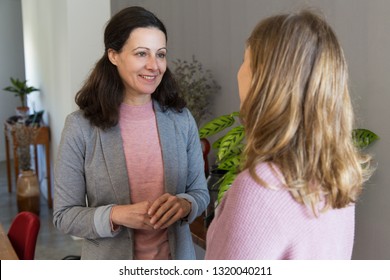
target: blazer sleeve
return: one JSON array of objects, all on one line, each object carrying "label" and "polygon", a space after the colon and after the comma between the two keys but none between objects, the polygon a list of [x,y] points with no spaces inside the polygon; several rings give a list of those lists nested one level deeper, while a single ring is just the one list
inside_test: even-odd
[{"label": "blazer sleeve", "polygon": [[65,233],[84,238],[94,239],[102,237],[110,237],[118,234],[111,232],[110,217],[110,212],[113,205],[106,205],[92,208],[87,205],[86,193],[85,162],[85,158],[87,141],[84,133],[89,130],[79,124],[85,121],[80,115],[74,114],[67,116],[62,134],[55,165],[54,176],[54,195],[53,224],[60,230]]},{"label": "blazer sleeve", "polygon": [[186,192],[176,196],[184,198],[191,202],[192,209],[187,218],[182,222],[187,223],[193,222],[195,218],[201,215],[209,203],[210,199],[204,172],[204,161],[197,125],[191,113],[186,108],[185,112],[187,112],[189,128],[188,130],[187,153],[187,161],[188,170],[186,186]]}]

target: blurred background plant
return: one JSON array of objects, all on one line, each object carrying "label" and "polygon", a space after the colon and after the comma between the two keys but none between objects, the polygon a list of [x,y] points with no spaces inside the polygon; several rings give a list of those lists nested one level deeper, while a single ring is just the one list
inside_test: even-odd
[{"label": "blurred background plant", "polygon": [[26,98],[28,94],[35,91],[39,91],[40,90],[32,86],[28,86],[27,84],[27,80],[22,81],[17,78],[13,78],[11,77],[10,79],[11,85],[4,88],[2,89],[5,91],[11,92],[15,94],[15,96],[20,98],[21,106],[22,107],[26,107]]},{"label": "blurred background plant", "polygon": [[35,126],[27,126],[23,123],[18,122],[12,126],[15,136],[17,144],[18,142],[17,149],[17,155],[18,157],[20,170],[27,171],[31,170],[31,162],[30,145],[34,143],[39,131],[39,127]]},{"label": "blurred background plant", "polygon": [[353,130],[352,135],[355,145],[360,149],[364,149],[369,146],[375,141],[380,139],[378,135],[371,131],[367,129],[362,128],[358,128]]},{"label": "blurred background plant", "polygon": [[[40,187],[38,177],[36,173],[32,168],[31,161],[30,145],[34,144],[39,132],[40,127],[34,123],[29,126],[22,122],[17,122],[12,127],[15,138],[14,144],[17,148],[17,158],[19,166],[19,172],[16,184],[16,197],[18,209],[19,212],[25,211],[29,211],[39,215],[40,211]],[[36,158],[35,161],[37,164]]]},{"label": "blurred background plant", "polygon": [[201,122],[211,115],[210,106],[210,96],[218,92],[221,88],[215,80],[210,69],[204,69],[202,63],[197,60],[193,55],[191,61],[179,59],[172,61],[173,66],[173,74],[178,84],[182,96],[186,102],[189,109],[197,122],[198,127],[200,126]]}]

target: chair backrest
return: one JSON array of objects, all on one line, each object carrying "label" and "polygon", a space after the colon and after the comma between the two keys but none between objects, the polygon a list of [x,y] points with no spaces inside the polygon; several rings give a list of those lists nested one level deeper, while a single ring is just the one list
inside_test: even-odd
[{"label": "chair backrest", "polygon": [[12,222],[10,228],[8,232],[8,237],[16,253],[21,260],[32,260],[34,259],[36,243],[38,234],[40,227],[40,221],[39,217],[35,214],[31,212],[24,211],[19,213],[18,213]]},{"label": "chair backrest", "polygon": [[208,155],[210,151],[210,145],[209,141],[205,138],[201,138],[200,141],[201,139],[202,148],[204,163],[205,174],[206,178],[209,176],[209,170]]}]

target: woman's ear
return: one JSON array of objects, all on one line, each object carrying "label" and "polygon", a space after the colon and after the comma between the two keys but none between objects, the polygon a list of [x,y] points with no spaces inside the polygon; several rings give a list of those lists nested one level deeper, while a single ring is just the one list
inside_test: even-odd
[{"label": "woman's ear", "polygon": [[116,51],[112,49],[108,49],[108,57],[110,61],[113,65],[117,65],[116,58],[117,60],[117,53]]}]

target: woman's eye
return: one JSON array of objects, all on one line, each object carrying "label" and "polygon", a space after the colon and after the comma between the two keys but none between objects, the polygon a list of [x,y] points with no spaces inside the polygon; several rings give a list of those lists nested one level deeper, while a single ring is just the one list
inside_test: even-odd
[{"label": "woman's eye", "polygon": [[161,53],[157,54],[158,57],[161,58],[166,58],[166,53]]},{"label": "woman's eye", "polygon": [[147,55],[146,52],[137,52],[136,55],[141,57],[145,57]]}]

